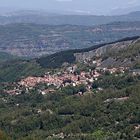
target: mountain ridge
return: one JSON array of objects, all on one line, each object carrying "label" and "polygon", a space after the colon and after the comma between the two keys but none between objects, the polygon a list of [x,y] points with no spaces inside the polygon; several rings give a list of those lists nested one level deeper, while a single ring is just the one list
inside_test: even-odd
[{"label": "mountain ridge", "polygon": [[[13,60],[8,60],[4,62],[0,62],[0,78],[1,76],[0,82],[7,82],[7,81],[11,82],[20,80],[21,78],[25,78],[29,76],[36,76],[45,74],[45,71],[52,70],[56,71],[55,70],[63,68],[63,66],[71,65],[80,63],[86,65],[84,64],[88,64],[93,65],[91,61],[96,61],[101,60],[100,65],[102,68],[106,67],[110,67],[110,63],[114,67],[120,67],[124,65],[125,63],[125,66],[134,67],[139,67],[139,61],[138,61],[140,56],[139,53],[139,43],[134,43],[138,41],[140,37],[138,36],[134,36],[136,37],[127,38],[119,40],[115,42],[106,43],[98,45],[93,46],[89,48],[83,49],[79,49],[67,51],[58,52],[58,53],[36,59],[28,60],[17,59]],[[124,55],[123,49],[127,53]],[[121,54],[116,54],[120,52],[118,51],[122,51]],[[128,51],[125,49],[127,47]],[[111,52],[109,51],[107,50],[111,50]],[[123,58],[126,57],[126,59]],[[134,49],[133,47],[134,44]],[[117,57],[120,56],[119,58]]]},{"label": "mountain ridge", "polygon": [[94,15],[66,15],[48,14],[48,16],[45,14],[34,14],[37,12],[30,12],[33,14],[29,14],[28,11],[25,15],[23,14],[20,15],[18,12],[17,16],[15,13],[15,16],[0,16],[0,24],[2,25],[14,23],[31,23],[42,24],[59,25],[69,24],[74,25],[82,25],[89,26],[93,25],[106,24],[111,22],[124,21],[140,21],[140,12],[136,11],[138,12],[132,12],[128,14],[121,15],[107,16],[102,15],[98,16]]},{"label": "mountain ridge", "polygon": [[[124,45],[124,43],[127,47],[128,46],[133,43],[133,41],[139,40],[140,36],[137,36],[133,37],[128,37],[123,39],[108,43],[101,44],[93,46],[88,48],[82,49],[78,49],[66,51],[55,53],[55,54],[44,57],[42,57],[38,59],[37,60],[38,63],[43,67],[54,68],[61,67],[63,63],[70,63],[70,64],[72,63],[79,62],[83,61],[87,59],[90,59],[95,56],[96,57],[100,56],[102,53],[101,52],[107,45],[107,48],[112,46],[116,43],[121,43]],[[97,53],[96,53],[96,49],[97,51],[99,52]],[[103,54],[106,53],[106,49],[105,52]],[[117,45],[119,46],[121,44]],[[99,49],[101,50],[99,51],[98,51]],[[126,41],[126,45],[125,43]],[[87,52],[87,56],[86,54]]]}]

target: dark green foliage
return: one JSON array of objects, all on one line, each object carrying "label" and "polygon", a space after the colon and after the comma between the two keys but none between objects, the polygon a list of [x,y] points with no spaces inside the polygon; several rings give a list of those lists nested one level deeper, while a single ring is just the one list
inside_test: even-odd
[{"label": "dark green foliage", "polygon": [[9,61],[8,59],[8,61],[1,63],[0,64],[0,82],[11,82],[16,81],[24,77],[30,76],[39,75],[43,74],[44,71],[43,70],[36,62],[19,60],[15,60]]},{"label": "dark green foliage", "polygon": [[139,78],[138,77],[134,77],[130,75],[127,75],[127,77],[124,73],[124,75],[117,75],[119,76],[113,75],[109,75],[101,77],[99,80],[94,82],[92,86],[92,87],[96,89],[97,88],[99,87],[104,88],[114,88],[121,89],[125,87],[133,85],[133,84],[138,82]]},{"label": "dark green foliage", "polygon": [[[48,87],[44,84],[40,85],[40,84],[31,90],[27,92],[23,87],[22,94],[18,95],[8,95],[3,91],[13,88],[13,84],[7,83],[6,85],[4,83],[0,85],[0,127],[2,131],[2,136],[8,140],[7,133],[11,138],[11,140],[47,140],[51,139],[53,140],[57,140],[64,136],[64,139],[69,140],[135,140],[140,137],[139,130],[140,129],[136,130],[135,127],[140,125],[140,75],[133,76],[131,72],[127,72],[123,74],[118,73],[117,75],[110,74],[106,74],[102,76],[96,81],[93,84],[93,92],[87,93],[84,85],[76,86],[77,87],[68,86],[55,91],[54,93],[45,95],[40,94],[39,90],[43,90]],[[1,74],[0,78],[3,80],[14,80],[20,78],[21,76],[36,75],[40,74],[45,71],[36,62],[30,61],[10,61],[12,62],[1,65],[2,69],[0,73]],[[58,52],[58,56],[55,59],[61,58],[58,62],[59,66],[63,61]],[[72,54],[66,53],[65,57],[69,56],[69,58]],[[76,94],[79,92],[86,92],[82,95]],[[103,88],[103,90],[99,92],[98,88]],[[46,66],[44,59],[42,65]],[[130,56],[128,51],[125,56]],[[55,63],[51,63],[56,67]],[[135,54],[137,52],[132,50]],[[135,48],[139,49],[139,46]],[[17,70],[14,73],[13,70]],[[49,59],[52,60],[53,57]]]},{"label": "dark green foliage", "polygon": [[80,85],[75,87],[71,86],[68,86],[64,88],[62,88],[61,92],[68,95],[74,95],[79,93],[80,92],[84,93],[85,91],[86,93],[86,89],[85,85]]},{"label": "dark green foliage", "polygon": [[16,57],[9,54],[8,53],[0,52],[0,62],[2,62],[8,60],[16,59]]},{"label": "dark green foliage", "polygon": [[72,51],[65,51],[67,52],[62,52],[58,53],[45,57],[43,57],[37,60],[37,61],[42,67],[49,68],[56,68],[61,67],[64,62],[65,64],[65,62],[70,64],[75,62],[75,57]]},{"label": "dark green foliage", "polygon": [[[65,140],[73,140],[77,139],[90,140],[105,140],[103,139],[112,140],[135,140],[135,138],[139,138],[139,131],[134,130],[134,127],[140,124],[140,118],[139,120],[140,112],[140,81],[139,77],[132,77],[126,74],[126,75],[119,77],[109,76],[105,76],[103,80],[99,79],[98,86],[104,88],[104,91],[96,93],[87,93],[86,95],[80,96],[74,95],[77,91],[85,89],[83,86],[73,88],[69,87],[44,96],[39,93],[37,89],[30,90],[29,93],[24,93],[20,95],[15,96],[11,96],[7,95],[1,93],[0,98],[0,128],[10,135],[13,140],[16,139],[20,140],[24,139],[39,140],[49,139],[48,136],[56,135],[62,132],[65,136]],[[114,100],[121,97],[129,97],[129,99],[122,101]],[[58,136],[50,138],[53,139],[59,139]],[[105,101],[108,99],[114,99],[107,102]],[[103,85],[104,80],[108,82]],[[7,100],[6,103],[3,99]]]},{"label": "dark green foliage", "polygon": [[11,138],[6,134],[2,131],[0,129],[0,140],[11,140]]}]

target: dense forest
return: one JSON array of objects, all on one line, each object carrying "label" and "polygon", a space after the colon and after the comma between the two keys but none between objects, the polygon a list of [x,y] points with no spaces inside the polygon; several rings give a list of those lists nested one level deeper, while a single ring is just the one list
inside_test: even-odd
[{"label": "dense forest", "polygon": [[[43,95],[38,92],[38,90],[45,87],[45,85],[39,85],[27,93],[23,89],[22,94],[13,96],[2,93],[3,89],[8,87],[4,86],[1,86],[0,103],[0,129],[1,127],[0,138],[3,140],[12,140],[16,139],[21,140],[34,140],[55,139],[59,139],[63,138],[67,140],[82,140],[80,139],[89,140],[137,140],[140,136],[140,128],[138,127],[140,123],[140,93],[140,76],[133,76],[129,74],[122,74],[117,77],[114,75],[107,75],[100,78],[97,83],[93,83],[93,92],[87,92],[82,96],[78,96],[77,91],[85,90],[84,86],[73,87],[69,86],[61,89],[52,94]],[[103,88],[105,90],[96,92],[97,87]]]}]

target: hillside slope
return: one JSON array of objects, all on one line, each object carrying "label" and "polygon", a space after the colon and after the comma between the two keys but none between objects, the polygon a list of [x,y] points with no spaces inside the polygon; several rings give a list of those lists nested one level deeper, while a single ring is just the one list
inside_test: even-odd
[{"label": "hillside slope", "polygon": [[102,44],[98,45],[96,45],[92,47],[86,49],[82,49],[66,51],[58,53],[45,57],[44,57],[37,59],[37,61],[42,67],[46,67],[51,68],[61,67],[63,63],[68,63],[83,62],[87,60],[87,61],[95,57],[101,57],[101,58],[108,54],[112,53],[112,54],[120,51],[125,49],[129,49],[130,46],[137,44],[137,43],[139,39],[139,35],[138,37],[126,38],[115,42]]},{"label": "hillside slope", "polygon": [[[62,66],[59,64],[69,60],[71,63],[75,63],[75,65],[66,66],[62,68],[46,70],[43,76],[37,76],[36,70],[40,75],[42,68],[34,61],[23,61],[11,62],[11,64],[6,63],[2,69],[5,75],[0,74],[0,78],[5,78],[8,74],[12,77],[20,79],[21,81],[10,82],[4,83],[0,83],[0,138],[3,140],[55,140],[63,139],[68,140],[138,140],[140,137],[140,37],[134,37],[132,38],[128,38],[115,42],[103,44],[86,49],[70,51],[58,53],[46,59],[42,58],[43,62],[50,61],[50,64],[44,63],[42,66],[46,67],[51,66],[51,63],[57,66]],[[92,67],[92,61],[97,61],[101,64],[94,67]],[[76,66],[77,67],[73,73],[70,69]],[[113,63],[107,59],[114,59]],[[57,86],[57,82],[62,85],[59,87]],[[27,77],[27,78],[20,77],[21,75]],[[80,67],[85,67],[85,69],[80,69]],[[71,80],[69,79],[69,75],[71,75]],[[109,67],[113,65],[113,69]],[[68,82],[72,80],[72,84]],[[81,66],[78,65],[81,61]],[[87,55],[89,57],[82,57]],[[78,70],[80,70],[78,75]]]},{"label": "hillside slope", "polygon": [[140,61],[139,63],[140,58],[139,51],[140,53],[139,41],[139,37],[134,37],[132,38],[126,38],[122,40],[110,43],[96,45],[92,47],[84,49],[80,49],[60,52],[58,53],[37,59],[29,60],[30,61],[24,60],[14,60],[10,61],[8,60],[5,62],[0,62],[0,82],[11,82],[19,80],[22,78],[26,78],[28,76],[33,76],[42,75],[49,69],[53,69],[62,67],[63,64],[66,63],[72,64],[77,63],[90,63],[95,60],[101,59],[100,66],[100,67],[104,68],[105,67],[117,67],[124,66],[133,67],[137,68],[140,67]]}]

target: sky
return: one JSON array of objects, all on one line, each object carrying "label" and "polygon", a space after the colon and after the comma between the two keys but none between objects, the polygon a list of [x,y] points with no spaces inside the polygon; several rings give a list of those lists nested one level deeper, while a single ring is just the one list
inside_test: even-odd
[{"label": "sky", "polygon": [[0,0],[0,7],[6,7],[16,9],[16,8],[23,9],[33,9],[37,10],[42,9],[44,10],[53,12],[54,11],[61,11],[74,12],[81,13],[94,14],[98,15],[107,14],[118,9],[123,9],[134,8],[138,6],[140,7],[140,0]]}]

